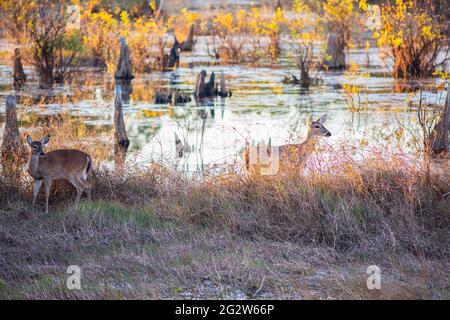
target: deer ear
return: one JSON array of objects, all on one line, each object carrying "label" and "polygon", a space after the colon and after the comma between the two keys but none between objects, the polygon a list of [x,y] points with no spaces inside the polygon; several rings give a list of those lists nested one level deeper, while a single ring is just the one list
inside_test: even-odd
[{"label": "deer ear", "polygon": [[326,121],[327,117],[327,114],[325,114],[321,116],[317,121],[322,124]]},{"label": "deer ear", "polygon": [[30,135],[27,135],[26,139],[29,145],[31,146],[31,145],[33,141]]},{"label": "deer ear", "polygon": [[312,113],[309,117],[309,124],[313,123],[313,116]]},{"label": "deer ear", "polygon": [[44,145],[48,143],[50,139],[50,135],[46,135],[41,141],[42,145]]}]

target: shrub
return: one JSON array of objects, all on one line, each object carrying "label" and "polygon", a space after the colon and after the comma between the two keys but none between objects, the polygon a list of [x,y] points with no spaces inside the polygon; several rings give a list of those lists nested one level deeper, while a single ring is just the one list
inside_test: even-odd
[{"label": "shrub", "polygon": [[24,56],[31,60],[38,73],[41,87],[50,87],[56,82],[63,82],[72,72],[77,58],[82,50],[81,36],[78,30],[74,29],[70,29],[68,24],[70,16],[67,10],[67,5],[63,0],[53,1],[46,0],[38,1],[27,1],[21,0],[17,1],[5,0],[0,3],[0,7],[4,10],[7,21],[6,25],[8,33],[17,43],[31,44],[30,48],[24,52]]},{"label": "shrub", "polygon": [[310,71],[317,66],[317,58],[314,52],[314,43],[318,39],[321,32],[321,26],[319,20],[312,10],[304,1],[296,0],[294,3],[293,11],[295,14],[295,18],[291,20],[289,25],[290,45],[290,55],[293,59],[295,64],[300,72],[300,85],[304,88],[308,88],[310,85],[312,80],[310,75]]},{"label": "shrub", "polygon": [[382,26],[380,30],[375,32],[374,36],[378,41],[378,45],[385,48],[387,55],[394,61],[393,70],[395,78],[403,78],[407,79],[424,77],[429,76],[438,68],[445,65],[449,58],[447,49],[443,58],[438,62],[438,54],[445,48],[444,22],[444,18],[443,14],[437,15],[433,15],[433,6],[430,1],[425,1],[420,4],[411,1],[397,0],[394,5],[390,2],[383,4],[381,12]]},{"label": "shrub", "polygon": [[208,52],[216,58],[221,58],[224,62],[247,63],[255,63],[262,58],[267,57],[273,60],[277,59],[280,53],[280,42],[283,26],[286,21],[281,8],[277,8],[274,13],[270,13],[267,8],[262,10],[253,6],[250,13],[244,10],[240,10],[234,13],[219,12],[212,21],[211,38],[208,48]]}]

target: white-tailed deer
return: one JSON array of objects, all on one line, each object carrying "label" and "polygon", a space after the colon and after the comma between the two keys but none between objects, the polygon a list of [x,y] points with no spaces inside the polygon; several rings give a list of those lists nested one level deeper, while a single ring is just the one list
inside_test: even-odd
[{"label": "white-tailed deer", "polygon": [[243,157],[245,161],[245,166],[248,172],[262,173],[263,168],[266,172],[268,167],[270,167],[270,174],[274,174],[280,171],[285,171],[291,168],[296,168],[301,167],[310,154],[314,151],[315,146],[320,137],[328,137],[332,134],[325,128],[324,123],[326,120],[327,115],[325,114],[315,121],[314,122],[312,114],[309,119],[309,125],[306,139],[303,143],[297,144],[288,144],[277,147],[267,146],[246,147],[243,153]]},{"label": "white-tailed deer", "polygon": [[69,149],[54,150],[44,154],[43,147],[49,142],[50,136],[46,135],[41,141],[33,141],[31,137],[27,135],[27,141],[31,149],[31,154],[28,172],[34,178],[33,197],[33,208],[35,207],[36,199],[42,183],[45,182],[45,195],[46,199],[45,208],[45,213],[48,213],[48,203],[52,181],[58,179],[67,179],[77,190],[76,204],[80,199],[83,192],[86,192],[88,200],[91,200],[91,195],[90,186],[86,180],[87,176],[92,164],[91,156],[79,150]]}]

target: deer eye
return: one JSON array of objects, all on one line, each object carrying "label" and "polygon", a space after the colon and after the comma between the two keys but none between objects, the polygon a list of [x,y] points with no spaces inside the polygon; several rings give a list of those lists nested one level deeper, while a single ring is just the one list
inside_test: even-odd
[{"label": "deer eye", "polygon": [[320,128],[320,126],[319,125],[315,125],[315,128]]}]

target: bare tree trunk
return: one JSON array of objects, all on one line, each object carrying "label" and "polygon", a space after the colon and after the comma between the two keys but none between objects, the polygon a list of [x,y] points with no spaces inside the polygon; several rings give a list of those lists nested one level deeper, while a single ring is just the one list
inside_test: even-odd
[{"label": "bare tree trunk", "polygon": [[21,85],[26,82],[26,75],[24,72],[21,60],[20,50],[21,49],[17,48],[15,50],[13,72],[14,86],[16,87]]},{"label": "bare tree trunk", "polygon": [[304,63],[303,63],[301,67],[300,74],[300,84],[302,88],[307,89],[310,87],[311,81],[307,68]]},{"label": "bare tree trunk", "polygon": [[122,37],[120,40],[120,55],[117,68],[115,74],[115,78],[118,79],[133,79],[132,69],[132,65],[130,57],[130,51],[128,46],[126,43],[126,39]]},{"label": "bare tree trunk", "polygon": [[4,177],[17,178],[20,176],[20,169],[21,165],[24,161],[25,153],[20,137],[19,128],[16,110],[16,100],[15,96],[6,96],[6,113],[5,126],[1,148],[1,159]]},{"label": "bare tree trunk", "polygon": [[122,169],[125,162],[126,155],[129,145],[129,140],[127,136],[123,115],[122,90],[120,85],[117,85],[116,88],[115,105],[114,103],[115,110],[114,117],[114,129],[115,143],[114,147],[115,155],[115,161],[116,169]]},{"label": "bare tree trunk", "polygon": [[450,93],[449,95],[450,86],[447,84],[447,94],[445,106],[441,117],[439,121],[436,125],[433,131],[432,137],[431,146],[433,153],[437,155],[440,154],[449,152],[450,143],[449,139],[450,123]]},{"label": "bare tree trunk", "polygon": [[39,77],[39,84],[40,88],[51,88],[54,84],[55,80],[54,75],[54,52],[50,45],[45,41],[43,41],[39,48],[35,48],[35,63]]}]

